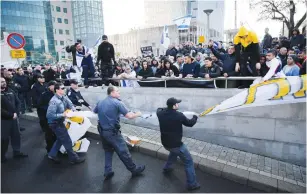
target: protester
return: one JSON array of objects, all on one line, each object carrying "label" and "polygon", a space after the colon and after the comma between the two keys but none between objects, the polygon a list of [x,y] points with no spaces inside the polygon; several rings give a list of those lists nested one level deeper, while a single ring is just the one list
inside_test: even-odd
[{"label": "protester", "polygon": [[70,86],[71,86],[67,91],[67,95],[70,100],[73,104],[75,106],[76,110],[80,111],[83,105],[90,109],[90,110],[92,109],[90,105],[86,102],[81,94],[81,93],[78,88],[78,82],[75,80],[71,80],[70,82]]},{"label": "protester", "polygon": [[222,74],[221,73],[219,66],[214,63],[213,62],[212,58],[210,57],[206,57],[205,60],[205,64],[202,68],[201,66],[199,76],[200,77],[207,79],[210,79],[218,77]]},{"label": "protester", "polygon": [[182,69],[181,73],[183,78],[197,78],[199,75],[200,68],[200,64],[198,63],[193,59],[193,61],[192,62],[192,57],[190,55],[186,55],[185,58],[185,62]]},{"label": "protester", "polygon": [[289,55],[287,61],[287,65],[283,67],[283,72],[284,72],[286,76],[299,76],[300,72],[300,66],[299,68],[296,64],[297,58],[295,55]]},{"label": "protester", "polygon": [[152,68],[150,68],[147,61],[142,61],[142,68],[137,75],[138,80],[139,79],[143,79],[143,78],[145,79],[149,77],[154,77],[154,74]]},{"label": "protester", "polygon": [[32,106],[30,97],[28,94],[28,93],[30,89],[29,80],[28,76],[25,75],[23,69],[21,68],[17,68],[17,73],[14,78],[15,83],[19,84],[20,86],[18,89],[18,99],[19,97],[21,107],[20,110],[22,114],[25,114],[25,110],[28,110],[29,112],[33,112],[32,110]]},{"label": "protester", "polygon": [[181,159],[184,164],[187,180],[187,189],[191,191],[191,190],[195,190],[200,188],[199,184],[196,180],[196,176],[193,159],[185,144],[182,142],[183,130],[182,125],[189,127],[193,127],[196,123],[198,117],[194,114],[192,119],[188,119],[184,114],[178,111],[180,100],[173,98],[169,98],[167,101],[167,108],[158,108],[156,113],[158,118],[159,122],[161,137],[161,142],[164,148],[170,152],[166,163],[163,168],[163,173],[169,173],[173,171],[172,165],[177,161],[177,156]]}]

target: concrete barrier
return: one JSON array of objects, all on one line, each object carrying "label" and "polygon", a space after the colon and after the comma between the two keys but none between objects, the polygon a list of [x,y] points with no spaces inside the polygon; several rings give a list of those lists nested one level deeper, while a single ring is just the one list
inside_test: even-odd
[{"label": "concrete barrier", "polygon": [[[247,108],[199,118],[198,123],[192,128],[187,128],[183,131],[185,136],[249,152],[274,158],[299,165],[306,166],[306,104],[302,103],[295,104]],[[238,89],[198,89],[166,88],[140,88],[121,88],[121,99],[131,111],[141,111],[147,113],[154,113],[158,107],[165,107],[166,100],[170,97],[175,97],[183,100],[180,106],[180,111],[193,111],[199,113],[212,106],[217,104],[230,97],[242,91]],[[94,107],[98,100],[104,99],[107,96],[106,89],[96,88],[80,89],[85,99]],[[153,129],[158,130],[158,123],[157,119],[137,119],[135,120],[123,120],[123,122]]]}]

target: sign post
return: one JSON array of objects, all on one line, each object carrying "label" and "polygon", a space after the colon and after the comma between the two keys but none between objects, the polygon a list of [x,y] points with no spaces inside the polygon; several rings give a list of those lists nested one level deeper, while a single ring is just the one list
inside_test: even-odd
[{"label": "sign post", "polygon": [[26,42],[24,38],[25,37],[18,33],[12,33],[8,35],[7,40],[8,45],[14,50],[11,50],[10,54],[13,59],[17,59],[18,65],[20,66],[19,58],[26,58],[26,54],[25,50],[19,50],[17,49],[22,49],[25,45]]}]

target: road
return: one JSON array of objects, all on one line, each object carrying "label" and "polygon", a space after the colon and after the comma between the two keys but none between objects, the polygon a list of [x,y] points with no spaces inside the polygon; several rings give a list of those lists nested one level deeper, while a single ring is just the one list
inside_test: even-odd
[{"label": "road", "polygon": [[[76,192],[80,193],[113,192],[117,192],[124,193],[128,192],[141,193],[149,193],[187,192],[184,187],[185,183],[185,173],[182,165],[176,165],[176,170],[171,174],[166,176],[161,171],[164,161],[134,152],[131,154],[136,162],[146,164],[146,169],[143,176],[131,178],[131,174],[124,166],[116,155],[113,160],[113,167],[115,174],[111,180],[103,182],[104,154],[100,142],[90,138],[91,144],[86,156],[87,160],[83,164],[72,166],[68,163],[67,157],[62,157],[62,164],[54,164],[47,159],[44,147],[44,135],[41,131],[38,123],[21,120],[21,126],[26,128],[26,131],[22,132],[22,151],[29,154],[29,158],[23,159],[13,159],[11,148],[8,154],[8,161],[2,165],[1,180],[2,186],[1,191],[6,193],[11,192],[52,193],[67,192],[71,193]],[[259,192],[258,190],[218,177],[213,176],[202,172],[197,169],[196,172],[198,181],[201,185],[201,189],[194,192],[242,193],[250,193]]]}]

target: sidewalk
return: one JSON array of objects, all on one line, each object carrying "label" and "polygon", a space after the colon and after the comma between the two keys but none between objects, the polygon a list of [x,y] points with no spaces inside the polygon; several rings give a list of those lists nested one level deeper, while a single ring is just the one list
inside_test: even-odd
[{"label": "sidewalk", "polygon": [[[195,166],[197,168],[204,172],[212,174],[216,176],[221,176],[227,179],[268,192],[283,192],[306,193],[306,168],[266,157],[233,149],[193,139],[184,137],[183,141],[187,146],[194,160]],[[123,136],[134,135],[141,138],[141,143],[132,149],[136,151],[164,160],[166,160],[169,152],[163,148],[160,139],[160,132],[151,129],[143,128],[122,123],[121,131]],[[22,116],[22,118],[27,120],[38,121],[37,113],[28,113]],[[88,131],[89,135],[95,138],[100,138],[97,129],[93,126]]]}]

